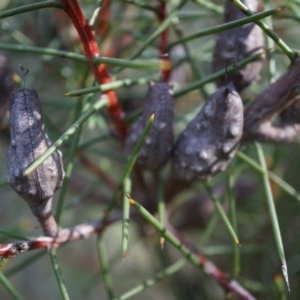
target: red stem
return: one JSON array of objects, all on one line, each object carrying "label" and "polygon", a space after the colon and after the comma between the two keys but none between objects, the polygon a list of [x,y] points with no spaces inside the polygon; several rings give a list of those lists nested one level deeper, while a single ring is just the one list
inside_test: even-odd
[{"label": "red stem", "polygon": [[184,245],[193,253],[198,256],[199,263],[203,266],[203,269],[205,273],[213,277],[225,290],[234,294],[241,300],[255,300],[255,297],[238,283],[236,280],[227,278],[224,272],[220,269],[211,261],[205,257],[201,251],[187,240],[170,224],[168,224],[168,228],[181,242]]},{"label": "red stem", "polygon": [[[111,82],[111,78],[107,71],[106,65],[102,64],[97,66],[93,64],[93,59],[100,56],[100,51],[93,34],[92,29],[86,20],[83,14],[80,6],[77,0],[61,0],[65,11],[70,18],[78,33],[84,48],[85,54],[91,68],[98,83],[103,84]],[[112,121],[114,124],[120,137],[124,139],[126,135],[126,125],[124,119],[124,112],[119,104],[118,99],[116,94],[114,90],[110,90],[106,92],[109,102],[109,111]]]},{"label": "red stem", "polygon": [[98,16],[98,22],[97,26],[98,30],[97,34],[101,36],[103,36],[106,32],[108,30],[109,24],[108,26],[108,21],[110,17],[110,12],[111,0],[103,0],[102,3],[100,12]]},{"label": "red stem", "polygon": [[[161,81],[166,82],[169,80],[171,72],[171,62],[169,58],[169,56],[167,52],[168,36],[168,28],[167,28],[161,33],[160,40],[160,46],[159,44],[161,63]],[[167,12],[167,6],[166,2],[162,0],[158,10],[158,16],[160,23],[161,23],[165,20]]]}]

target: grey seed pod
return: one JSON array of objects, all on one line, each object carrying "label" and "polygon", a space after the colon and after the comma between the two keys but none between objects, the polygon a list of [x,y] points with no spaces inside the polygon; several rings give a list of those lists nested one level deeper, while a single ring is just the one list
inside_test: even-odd
[{"label": "grey seed pod", "polygon": [[169,84],[164,82],[158,82],[156,83],[152,82],[149,86],[142,116],[137,120],[129,130],[128,136],[126,140],[126,153],[129,155],[132,151],[143,131],[147,122],[152,114],[155,113],[155,118],[149,133],[141,150],[137,161],[140,166],[150,170],[159,170],[167,161],[171,152],[173,144],[173,131],[172,127],[173,121],[173,93]]},{"label": "grey seed pod", "polygon": [[[287,131],[281,131],[279,127],[273,121],[275,116],[277,116],[286,109],[289,110],[294,108],[294,115],[290,122],[285,121],[285,125],[290,125],[296,123],[298,123],[293,120],[297,112],[296,108],[298,96],[293,94],[300,85],[300,57],[297,57],[293,65],[274,82],[267,87],[245,110],[244,137],[245,141],[253,138],[264,142],[292,142],[298,134],[298,129],[291,130],[291,127],[287,126]],[[282,126],[284,124],[278,124]]]},{"label": "grey seed pod", "polygon": [[224,171],[236,153],[243,131],[243,106],[241,98],[234,88],[232,84],[230,84],[220,88],[213,94],[194,119],[188,125],[178,139],[175,145],[172,160],[173,174],[178,180],[190,181],[197,179],[205,180],[219,172]]},{"label": "grey seed pod", "polygon": [[[215,72],[226,67],[234,59],[238,61],[256,53],[264,47],[264,38],[262,30],[258,26],[253,23],[250,23],[242,26],[221,32],[217,37],[213,55],[213,71]],[[262,59],[250,63],[243,67],[236,70],[228,75],[228,79],[225,76],[217,81],[217,86],[222,86],[229,80],[233,82],[236,89],[239,92],[250,85],[250,84],[258,79],[262,68]],[[240,19],[246,16],[229,0],[227,0],[225,4],[225,11],[224,22],[228,22]],[[258,8],[258,4],[256,0],[243,0],[242,2],[250,8],[254,12],[256,12]]]},{"label": "grey seed pod", "polygon": [[19,195],[26,200],[32,211],[37,216],[51,212],[51,199],[55,191],[61,186],[64,174],[61,151],[56,151],[50,156],[29,175],[23,175],[25,168],[49,148],[51,142],[46,132],[43,124],[41,107],[37,92],[33,89],[23,88],[24,89],[14,90],[11,94],[9,109],[9,113],[11,142],[8,151],[7,158],[8,182]]}]

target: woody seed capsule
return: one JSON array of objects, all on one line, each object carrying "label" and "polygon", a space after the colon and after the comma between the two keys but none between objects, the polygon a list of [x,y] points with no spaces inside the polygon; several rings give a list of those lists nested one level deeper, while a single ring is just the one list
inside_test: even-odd
[{"label": "woody seed capsule", "polygon": [[33,172],[28,175],[23,174],[25,168],[49,148],[51,142],[46,132],[43,124],[41,107],[37,92],[33,89],[23,88],[24,89],[14,90],[11,94],[9,110],[9,114],[11,141],[8,151],[7,158],[8,182],[12,187],[22,198],[26,200],[32,211],[37,216],[45,215],[51,213],[51,199],[55,191],[61,186],[64,174],[62,160],[62,156],[60,151],[55,152],[36,168]]},{"label": "woody seed capsule", "polygon": [[[242,26],[221,32],[217,37],[216,43],[213,55],[213,71],[215,72],[224,68],[232,62],[232,59],[239,61],[255,53],[264,48],[264,38],[262,30],[258,26],[253,23],[250,23]],[[235,87],[238,92],[249,86],[253,82],[258,79],[262,68],[262,61],[258,60],[247,64],[247,65],[242,68],[237,69],[232,73],[226,75],[229,77],[229,81],[233,82]],[[245,16],[230,0],[226,0],[225,5],[225,10],[224,23],[244,18]],[[242,1],[251,11],[256,12],[258,9],[258,4],[257,0],[244,0]],[[224,85],[228,80],[228,78],[224,77],[217,80],[217,85],[220,86]]]},{"label": "woody seed capsule", "polygon": [[179,137],[174,147],[174,151],[172,160],[173,174],[176,178],[187,182],[196,179],[204,180],[220,172],[224,171],[234,157],[239,145],[243,130],[243,102],[231,83],[218,89],[210,98],[195,118],[191,121],[183,132]]},{"label": "woody seed capsule", "polygon": [[145,104],[142,116],[137,120],[130,129],[126,142],[126,152],[130,154],[142,133],[148,120],[153,113],[155,114],[155,118],[149,133],[142,148],[137,162],[141,166],[147,169],[154,170],[158,170],[165,164],[169,157],[172,149],[173,141],[173,131],[172,127],[173,119],[173,93],[168,83],[162,82],[153,83],[153,81],[149,86]]}]

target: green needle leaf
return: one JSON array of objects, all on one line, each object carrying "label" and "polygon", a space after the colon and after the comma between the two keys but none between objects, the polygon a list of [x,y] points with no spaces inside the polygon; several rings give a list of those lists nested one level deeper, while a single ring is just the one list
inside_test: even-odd
[{"label": "green needle leaf", "polygon": [[15,288],[2,272],[0,269],[0,284],[5,288],[12,298],[12,299],[17,300],[24,300],[24,299]]},{"label": "green needle leaf", "polygon": [[284,249],[282,238],[281,234],[277,215],[275,206],[272,192],[268,176],[268,171],[264,155],[263,150],[260,144],[256,142],[255,144],[260,164],[264,172],[262,176],[267,204],[268,206],[272,226],[277,250],[279,258],[281,262],[282,273],[284,278],[287,285],[288,290],[290,291],[287,267]]},{"label": "green needle leaf", "polygon": [[206,183],[203,184],[203,185],[214,203],[218,213],[221,219],[224,223],[233,241],[236,245],[240,245],[240,243],[237,235],[234,229],[232,224],[230,222],[229,218],[228,218],[224,209],[221,203],[218,199],[214,194],[210,186]]},{"label": "green needle leaf", "polygon": [[58,284],[61,294],[63,300],[70,300],[66,286],[63,279],[59,264],[57,259],[56,250],[57,249],[56,247],[52,247],[49,252],[50,259],[52,264],[53,270]]},{"label": "green needle leaf", "polygon": [[123,194],[124,192],[123,201],[123,209],[122,228],[122,257],[126,256],[128,247],[129,231],[130,213],[130,209],[129,196],[131,193],[131,181],[129,177],[126,177],[124,181],[123,188]]},{"label": "green needle leaf", "polygon": [[149,132],[153,123],[155,116],[154,112],[150,117],[146,124],[144,129],[140,137],[133,150],[133,152],[130,157],[124,169],[119,182],[118,186],[115,190],[111,200],[105,213],[104,219],[106,219],[111,211],[115,206],[121,188],[124,184],[125,179],[129,176],[133,168],[138,157],[140,151]]},{"label": "green needle leaf", "polygon": [[216,34],[226,30],[238,27],[261,19],[271,15],[277,13],[281,10],[282,10],[282,6],[281,8],[272,9],[261,13],[258,13],[249,17],[245,17],[245,18],[230,22],[209,28],[181,38],[172,43],[169,44],[168,48],[170,49],[179,44],[212,34]]}]

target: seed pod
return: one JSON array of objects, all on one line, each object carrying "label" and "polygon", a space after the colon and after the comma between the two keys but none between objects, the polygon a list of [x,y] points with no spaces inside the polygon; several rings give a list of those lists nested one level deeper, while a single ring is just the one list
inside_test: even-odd
[{"label": "seed pod", "polygon": [[[297,57],[293,65],[274,82],[267,87],[246,109],[245,111],[244,134],[243,139],[248,140],[256,139],[262,142],[281,142],[285,143],[294,141],[299,133],[298,127],[288,126],[297,123],[294,119],[297,114],[297,108],[296,104],[299,96],[297,90],[300,85],[300,57]],[[284,122],[278,126],[274,121],[275,117],[285,110],[290,110],[294,108],[294,117],[287,122],[287,115]]]},{"label": "seed pod", "polygon": [[[262,30],[258,26],[253,23],[250,23],[242,26],[221,32],[217,37],[216,43],[213,55],[213,71],[215,72],[226,67],[233,59],[239,61],[255,53],[264,48],[264,38]],[[239,92],[250,85],[253,82],[258,79],[262,68],[262,60],[258,60],[248,64],[242,68],[236,70],[232,73],[226,75],[230,78],[222,77],[217,82],[217,86],[223,86],[228,80],[233,82],[236,89]],[[229,0],[226,0],[224,22],[228,22],[240,19],[246,16]],[[256,0],[243,0],[242,2],[250,8],[254,12],[256,12],[258,8],[258,4]]]},{"label": "seed pod", "polygon": [[224,171],[236,153],[243,131],[243,106],[241,98],[234,88],[232,84],[230,84],[220,88],[213,94],[194,119],[188,125],[178,139],[175,145],[174,150],[172,163],[173,167],[173,174],[177,179],[185,181],[191,181],[195,179],[199,179],[203,180],[219,172]]},{"label": "seed pod", "polygon": [[42,118],[41,106],[39,100],[37,92],[33,89],[23,88],[24,89],[14,90],[11,94],[9,111],[11,142],[9,147],[7,156],[8,182],[19,195],[26,200],[33,213],[38,216],[51,212],[51,199],[55,191],[61,186],[64,174],[61,151],[56,151],[41,164],[29,175],[23,175],[25,168],[49,148],[51,142],[45,130]]},{"label": "seed pod", "polygon": [[173,132],[172,128],[173,120],[173,93],[168,83],[162,82],[154,83],[150,83],[142,116],[137,120],[130,129],[126,142],[126,150],[127,154],[131,154],[135,145],[140,137],[151,114],[155,113],[155,118],[149,133],[141,150],[137,161],[140,166],[152,170],[157,170],[165,164],[169,157],[172,149],[173,141]]}]

